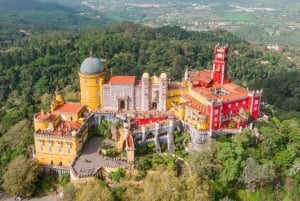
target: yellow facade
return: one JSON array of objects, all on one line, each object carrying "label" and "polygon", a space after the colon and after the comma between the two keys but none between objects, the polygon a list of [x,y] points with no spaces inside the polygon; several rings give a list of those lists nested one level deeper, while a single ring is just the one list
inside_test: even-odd
[{"label": "yellow facade", "polygon": [[182,106],[178,104],[172,103],[171,102],[171,106],[170,110],[174,112],[174,115],[178,117],[180,119],[184,119],[185,113],[185,108]]},{"label": "yellow facade", "polygon": [[86,107],[83,107],[78,113],[74,113],[68,112],[70,113],[64,112],[58,112],[54,111],[53,113],[57,115],[60,115],[62,120],[69,121],[82,121],[80,120],[82,117],[84,112],[87,110]]},{"label": "yellow facade", "polygon": [[208,116],[203,114],[199,114],[199,111],[193,109],[189,107],[185,107],[185,111],[184,120],[185,121],[190,124],[194,126],[197,130],[207,130],[208,128]]},{"label": "yellow facade", "polygon": [[188,94],[188,95],[192,96],[194,98],[199,102],[202,104],[206,105],[207,104],[207,100],[205,96],[202,95],[198,92],[190,88],[189,87]]},{"label": "yellow facade", "polygon": [[193,109],[182,105],[180,105],[187,101],[183,98],[186,94],[196,99],[201,103],[205,105],[206,105],[207,101],[207,99],[199,93],[193,90],[192,85],[191,83],[183,81],[183,85],[187,87],[183,88],[175,89],[168,90],[168,95],[167,108],[173,111],[175,115],[176,116],[181,119],[184,120],[192,125],[198,130],[207,130],[208,128],[208,119],[207,115],[201,114],[199,114],[199,111]]},{"label": "yellow facade", "polygon": [[181,102],[181,96],[186,95],[188,92],[188,88],[180,88],[176,89],[169,89],[167,93],[167,110],[171,108],[172,107],[172,103],[173,103],[177,104]]},{"label": "yellow facade", "polygon": [[106,79],[106,74],[105,72],[91,75],[86,75],[79,72],[80,82],[81,100],[81,104],[83,105],[87,105],[90,110],[95,110],[102,109],[103,105],[103,87],[102,87]]},{"label": "yellow facade", "polygon": [[50,165],[66,167],[70,167],[73,161],[79,153],[81,149],[87,138],[88,133],[87,129],[78,135],[63,137],[45,134],[35,133],[35,144],[36,158],[39,163],[45,165]]},{"label": "yellow facade", "polygon": [[34,126],[35,130],[40,130],[40,129],[42,130],[48,128],[50,123],[50,118],[51,117],[47,118],[44,120],[36,120],[35,118],[34,122]]},{"label": "yellow facade", "polygon": [[42,109],[42,111],[34,115],[34,125],[35,131],[34,135],[35,145],[35,154],[37,161],[41,164],[46,165],[66,167],[70,167],[72,163],[80,151],[87,138],[88,132],[88,127],[87,122],[83,122],[81,121],[83,114],[86,110],[86,108],[80,104],[76,103],[65,103],[63,97],[57,89],[55,95],[55,99],[52,101],[51,106],[52,111],[45,113]]}]

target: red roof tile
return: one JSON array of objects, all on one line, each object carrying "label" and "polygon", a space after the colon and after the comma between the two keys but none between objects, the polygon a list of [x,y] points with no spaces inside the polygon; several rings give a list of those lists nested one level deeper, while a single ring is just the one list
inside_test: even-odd
[{"label": "red roof tile", "polygon": [[45,120],[49,118],[50,118],[50,114],[48,113],[38,113],[34,115],[34,118],[38,120]]},{"label": "red roof tile", "polygon": [[169,84],[169,89],[173,90],[171,89],[178,89],[186,87],[180,82],[172,82],[170,83]]},{"label": "red roof tile", "polygon": [[72,135],[72,131],[78,131],[81,125],[79,122],[63,121],[61,121],[54,129],[53,131],[47,130],[48,129],[43,130],[39,130],[38,133],[41,134],[53,135],[66,136],[70,136]]},{"label": "red roof tile", "polygon": [[59,125],[57,125],[57,126],[53,132],[51,133],[54,135],[63,135],[70,136],[73,130],[74,131],[78,131],[79,127],[80,129],[81,124],[77,122],[65,121],[61,121]]},{"label": "red roof tile", "polygon": [[38,120],[48,120],[52,121],[59,117],[59,116],[52,113],[47,112],[47,113],[45,112],[41,113],[40,111],[38,114],[37,112],[34,116],[35,119]]},{"label": "red roof tile", "polygon": [[114,76],[113,78],[112,76],[109,82],[110,84],[114,84],[119,83],[117,84],[128,83],[135,83],[136,76]]},{"label": "red roof tile", "polygon": [[65,104],[57,108],[54,112],[59,113],[78,113],[84,106],[82,104],[78,103],[65,103]]}]

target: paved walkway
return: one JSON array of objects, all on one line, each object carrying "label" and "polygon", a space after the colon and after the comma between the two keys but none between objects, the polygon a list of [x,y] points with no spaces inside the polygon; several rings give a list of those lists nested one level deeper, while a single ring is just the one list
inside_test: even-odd
[{"label": "paved walkway", "polygon": [[98,152],[97,152],[100,145],[100,142],[104,140],[104,138],[102,137],[94,137],[90,139],[89,139],[84,148],[81,155],[75,162],[73,166],[73,169],[77,175],[86,176],[88,176],[95,175],[99,169],[99,168],[104,167],[113,167],[111,168],[120,167],[125,167],[127,166],[127,162],[114,159],[114,158],[100,156]]}]

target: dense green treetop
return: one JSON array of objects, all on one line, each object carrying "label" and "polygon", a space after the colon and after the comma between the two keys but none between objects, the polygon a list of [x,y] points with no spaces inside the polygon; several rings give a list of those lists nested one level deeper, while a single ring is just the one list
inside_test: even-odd
[{"label": "dense green treetop", "polygon": [[35,187],[35,182],[36,182],[41,169],[37,161],[31,159],[27,159],[27,158],[21,155],[12,160],[8,165],[8,167],[3,177],[4,178],[4,182],[3,186],[6,191],[7,192],[12,195],[16,195],[31,196],[34,192],[36,185]]}]

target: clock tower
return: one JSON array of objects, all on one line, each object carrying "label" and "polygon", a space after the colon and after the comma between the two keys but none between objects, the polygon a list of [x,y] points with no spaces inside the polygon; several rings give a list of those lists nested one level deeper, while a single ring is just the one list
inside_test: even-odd
[{"label": "clock tower", "polygon": [[228,45],[223,46],[218,44],[217,44],[214,49],[215,58],[213,64],[212,78],[214,82],[219,84],[222,85],[227,81],[227,61]]}]

